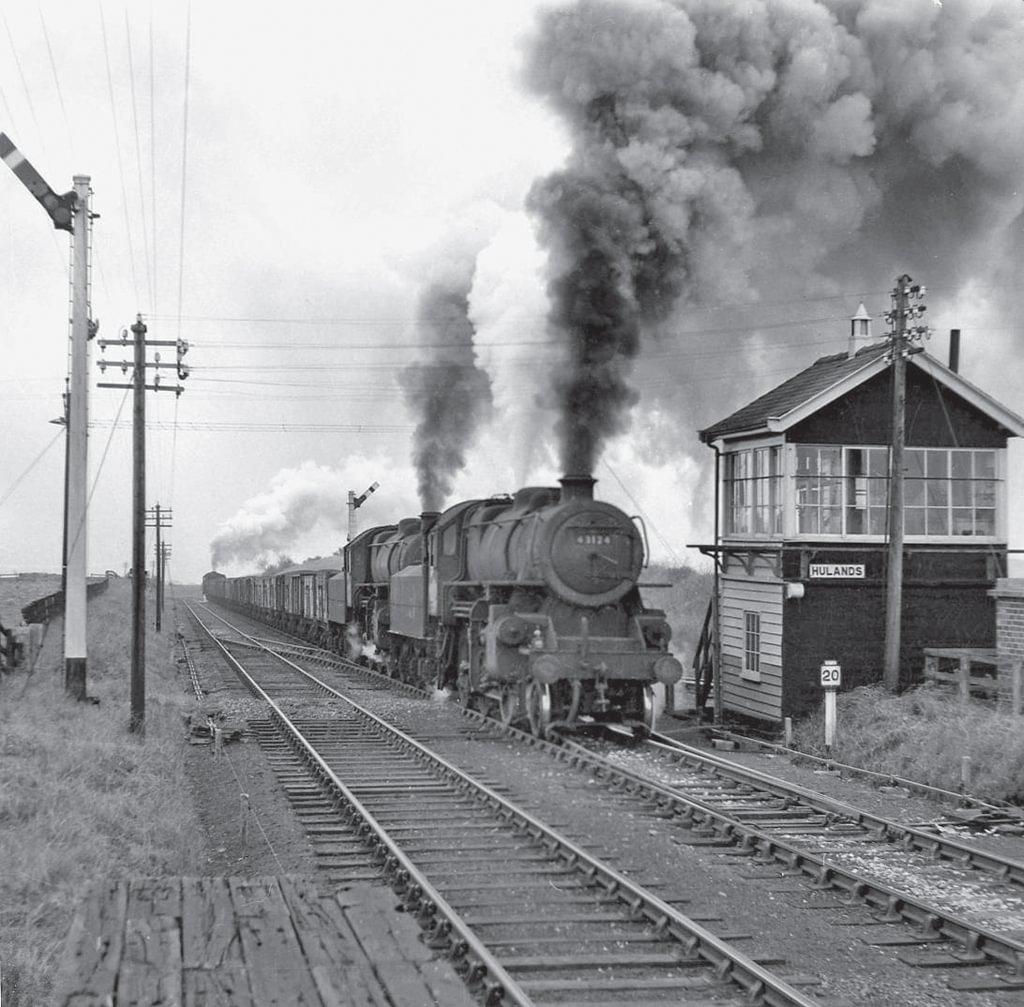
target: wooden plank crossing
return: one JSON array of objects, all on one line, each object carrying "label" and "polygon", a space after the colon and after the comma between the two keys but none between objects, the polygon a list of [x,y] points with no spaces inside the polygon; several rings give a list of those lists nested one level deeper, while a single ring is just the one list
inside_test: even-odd
[{"label": "wooden plank crossing", "polygon": [[358,885],[340,889],[299,876],[262,877],[184,877],[138,878],[93,882],[72,921],[52,1002],[63,1007],[108,1004],[113,1007],[299,1005],[314,1007],[383,1007],[389,1005],[470,1007],[474,1002],[451,966],[420,942],[418,928],[409,915],[395,911],[396,898],[382,885]]}]

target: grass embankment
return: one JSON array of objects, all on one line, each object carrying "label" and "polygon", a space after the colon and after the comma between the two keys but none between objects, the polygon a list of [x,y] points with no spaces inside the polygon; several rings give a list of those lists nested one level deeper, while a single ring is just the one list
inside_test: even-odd
[{"label": "grass embankment", "polygon": [[0,955],[5,1005],[46,1004],[66,934],[85,882],[101,877],[198,873],[201,836],[184,770],[182,716],[192,705],[172,662],[173,615],[167,608],[164,632],[158,637],[150,625],[147,642],[147,715],[144,741],[128,733],[130,652],[130,581],[113,581],[108,591],[89,602],[88,693],[101,701],[98,706],[67,701],[62,686],[61,623],[52,624],[35,672],[18,671],[0,680]]},{"label": "grass embankment", "polygon": [[[1024,719],[999,712],[989,704],[973,701],[963,706],[948,690],[925,685],[894,697],[879,686],[865,686],[837,696],[837,744],[832,755],[836,761],[887,774],[896,775],[952,791],[960,789],[962,756],[971,756],[970,794],[986,800],[1024,802]],[[824,755],[823,712],[818,712],[801,722],[794,731],[794,741],[799,750],[818,755]]]}]

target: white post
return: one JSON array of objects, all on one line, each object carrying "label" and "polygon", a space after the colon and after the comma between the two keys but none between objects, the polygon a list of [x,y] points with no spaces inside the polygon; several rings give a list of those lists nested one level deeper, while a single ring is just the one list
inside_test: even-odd
[{"label": "white post", "polygon": [[825,745],[826,759],[831,761],[833,748],[835,743],[836,729],[836,702],[837,688],[826,688],[825,693]]},{"label": "white post", "polygon": [[347,496],[348,517],[347,538],[349,542],[353,539],[355,532],[355,512],[356,508],[354,491],[349,490]]},{"label": "white post", "polygon": [[89,305],[88,301],[89,251],[89,208],[90,176],[76,175],[74,181],[77,202],[74,214],[71,339],[71,370],[68,416],[68,486],[66,512],[67,552],[64,629],[65,691],[78,700],[86,699],[86,598],[88,455],[87,445]]},{"label": "white post", "polygon": [[784,717],[784,742],[786,748],[792,748],[793,734],[793,726],[791,717]]}]

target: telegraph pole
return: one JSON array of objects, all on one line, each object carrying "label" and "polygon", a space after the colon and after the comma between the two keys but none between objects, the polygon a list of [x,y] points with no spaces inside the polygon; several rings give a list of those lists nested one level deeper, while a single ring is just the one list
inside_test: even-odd
[{"label": "telegraph pole", "polygon": [[159,601],[159,606],[162,614],[166,596],[167,566],[167,561],[173,551],[171,545],[165,542],[162,547],[160,570]]},{"label": "telegraph pole", "polygon": [[161,620],[163,608],[163,564],[165,556],[165,545],[162,541],[161,533],[163,529],[171,527],[172,511],[157,504],[146,513],[146,526],[155,528],[156,536],[154,549],[155,621],[155,631],[162,632]]},{"label": "telegraph pole", "polygon": [[71,371],[65,415],[67,427],[66,442],[63,580],[65,605],[64,624],[64,687],[67,694],[79,701],[86,700],[87,641],[86,636],[87,503],[88,342],[96,333],[97,325],[90,317],[89,288],[89,258],[92,215],[89,210],[90,176],[74,175],[74,189],[59,196],[5,134],[0,131],[0,156],[49,215],[55,228],[71,232],[72,238]]},{"label": "telegraph pole", "polygon": [[888,505],[889,531],[887,566],[883,685],[893,693],[899,690],[903,572],[904,522],[904,488],[906,356],[922,351],[922,347],[910,344],[927,333],[927,326],[907,327],[908,320],[918,317],[927,309],[922,305],[910,305],[911,301],[924,297],[925,288],[912,284],[912,277],[904,274],[898,277],[892,295],[892,309],[884,316],[891,325],[889,353],[891,357],[892,389],[892,424]]},{"label": "telegraph pole", "polygon": [[[125,375],[130,366],[133,370],[131,384],[98,382],[100,388],[128,388],[133,390],[133,494],[132,519],[133,539],[132,562],[133,584],[131,690],[131,708],[129,732],[144,734],[145,714],[145,534],[146,523],[145,492],[145,391],[173,391],[177,398],[184,389],[180,384],[173,385],[161,384],[160,368],[176,368],[178,379],[188,378],[189,369],[181,360],[189,349],[185,340],[145,340],[147,328],[139,314],[132,327],[133,361],[108,362],[104,359],[98,362],[102,373],[109,366],[119,366]],[[147,362],[146,346],[174,346],[177,352],[176,364],[162,363],[158,352],[154,362]],[[127,333],[122,331],[121,340],[99,340],[99,347],[104,351],[109,346],[128,347]],[[152,384],[146,384],[146,368],[153,368],[155,372]]]}]

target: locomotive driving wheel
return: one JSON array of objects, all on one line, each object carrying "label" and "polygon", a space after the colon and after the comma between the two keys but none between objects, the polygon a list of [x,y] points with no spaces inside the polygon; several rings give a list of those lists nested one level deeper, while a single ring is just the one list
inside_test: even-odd
[{"label": "locomotive driving wheel", "polygon": [[468,709],[476,709],[476,700],[473,686],[472,651],[468,629],[459,635],[457,674],[456,685],[459,703]]},{"label": "locomotive driving wheel", "polygon": [[529,683],[526,692],[526,701],[527,715],[531,732],[535,737],[546,738],[551,718],[551,698],[549,685],[534,680]]}]

